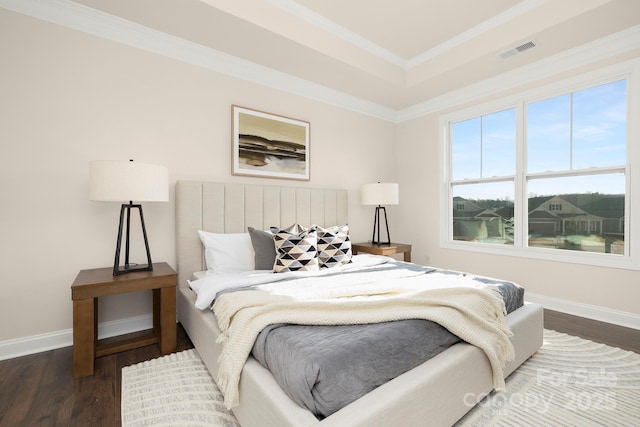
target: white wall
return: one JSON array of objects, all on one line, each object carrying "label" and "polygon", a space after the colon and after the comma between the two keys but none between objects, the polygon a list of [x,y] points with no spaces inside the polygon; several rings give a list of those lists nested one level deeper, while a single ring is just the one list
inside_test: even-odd
[{"label": "white wall", "polygon": [[[401,232],[405,238],[414,240],[413,261],[450,269],[511,280],[523,285],[529,294],[539,301],[551,304],[552,308],[635,327],[640,326],[640,271],[609,268],[587,265],[497,255],[467,251],[440,248],[440,187],[442,170],[439,163],[443,156],[440,150],[439,117],[450,110],[439,111],[402,123],[398,127],[398,170],[399,182],[403,192],[411,194],[411,198],[405,197],[402,202]],[[589,71],[630,59],[629,54],[544,80],[541,84]],[[459,106],[463,108],[488,101],[487,98]],[[519,92],[524,88],[514,88],[505,95]],[[536,85],[528,84],[525,89],[530,89]],[[491,98],[497,98],[506,94],[497,94]],[[634,57],[640,57],[640,53],[636,51]]]},{"label": "white wall", "polygon": [[[395,124],[217,73],[151,53],[0,9],[0,230],[0,325],[0,359],[4,348],[43,334],[56,344],[70,343],[72,319],[70,285],[80,269],[112,266],[119,205],[88,201],[88,161],[96,159],[130,159],[169,166],[172,187],[177,179],[197,179],[345,188],[350,192],[350,225],[354,241],[370,239],[373,209],[359,205],[359,186],[376,181],[399,181],[402,204],[388,208],[392,239],[413,244],[413,261],[509,279],[524,285],[529,293],[613,312],[623,312],[639,319],[640,272],[440,249],[439,244],[439,163],[438,120],[441,110],[401,123]],[[311,182],[287,181],[230,176],[231,103],[309,121],[311,125]],[[166,261],[175,267],[173,191],[170,203],[144,205],[153,261]],[[124,295],[101,299],[101,323],[140,317],[148,319],[151,307],[148,293]]]},{"label": "white wall", "polygon": [[[282,185],[344,188],[350,190],[350,224],[354,240],[368,240],[373,210],[359,205],[359,187],[365,183],[396,179],[394,124],[226,76],[140,50],[0,9],[0,179],[0,270],[2,274],[0,292],[0,342],[64,331],[68,339],[72,323],[71,284],[80,269],[112,266],[120,205],[88,201],[88,164],[90,160],[129,159],[168,166],[172,188],[171,203],[145,204],[144,209],[153,261],[167,261],[175,267],[174,210],[173,185],[177,179],[219,180],[226,182],[256,182]],[[231,176],[231,104],[237,104],[311,122],[311,182],[274,180]],[[100,322],[149,315],[151,306],[148,293],[104,297],[100,306]]]}]

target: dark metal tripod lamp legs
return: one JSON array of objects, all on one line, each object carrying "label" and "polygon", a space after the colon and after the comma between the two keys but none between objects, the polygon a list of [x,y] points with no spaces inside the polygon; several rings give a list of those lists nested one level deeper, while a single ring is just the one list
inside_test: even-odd
[{"label": "dark metal tripod lamp legs", "polygon": [[[121,208],[118,234],[113,271],[113,275],[115,276],[137,271],[152,271],[153,269],[145,225],[142,208],[143,205],[130,203],[128,204],[122,204]],[[130,268],[129,258],[130,228],[130,221],[131,209],[138,209],[139,213],[146,251],[147,257],[147,265],[133,268]],[[125,254],[125,261],[124,268],[120,270],[120,256],[125,212],[126,210]]]},{"label": "dark metal tripod lamp legs", "polygon": [[[390,244],[391,242],[389,233],[389,229],[387,219],[386,211],[385,207],[378,205],[376,208],[374,216],[374,224],[372,240],[372,244],[380,245],[385,244]],[[384,211],[384,217],[386,229],[387,237],[387,242],[380,242],[380,211]],[[377,232],[377,240],[376,237],[376,230]]]}]

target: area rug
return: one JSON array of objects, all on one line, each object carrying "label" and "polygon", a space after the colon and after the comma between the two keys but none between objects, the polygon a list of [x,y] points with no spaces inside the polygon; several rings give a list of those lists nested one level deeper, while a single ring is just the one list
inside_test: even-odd
[{"label": "area rug", "polygon": [[[481,401],[457,423],[455,427],[514,426],[581,426],[640,426],[640,354],[608,346],[550,330],[545,330],[543,347],[511,375],[506,379],[506,392],[494,392]],[[472,405],[479,400],[471,394],[465,397],[465,403]]]},{"label": "area rug", "polygon": [[192,349],[122,368],[121,418],[123,427],[168,426],[174,427],[185,426],[203,426],[240,427],[232,413],[224,407],[222,395],[195,349]]},{"label": "area rug", "polygon": [[[494,393],[482,399],[470,393],[463,398],[469,406],[477,404],[455,427],[515,426],[638,426],[640,418],[640,355],[550,330],[545,330],[543,347],[506,380],[506,392]],[[194,349],[182,352],[123,368],[122,375],[122,425],[126,427],[151,426],[208,426],[235,427],[239,425],[231,412],[225,409],[222,403],[223,397]]]}]

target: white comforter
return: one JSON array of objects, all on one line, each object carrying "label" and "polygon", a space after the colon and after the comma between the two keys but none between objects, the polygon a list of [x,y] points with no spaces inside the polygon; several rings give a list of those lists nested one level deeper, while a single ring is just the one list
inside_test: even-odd
[{"label": "white comforter", "polygon": [[294,278],[302,279],[320,277],[342,272],[363,270],[396,261],[393,258],[366,254],[352,256],[352,263],[313,272],[293,272],[275,273],[270,270],[261,270],[241,271],[226,273],[207,273],[199,279],[189,281],[190,288],[197,294],[195,306],[201,310],[210,308],[217,294],[226,290],[255,285],[278,282]]}]

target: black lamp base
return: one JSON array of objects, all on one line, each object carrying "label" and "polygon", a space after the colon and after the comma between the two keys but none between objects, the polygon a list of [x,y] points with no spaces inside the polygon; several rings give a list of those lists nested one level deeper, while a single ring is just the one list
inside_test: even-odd
[{"label": "black lamp base", "polygon": [[151,264],[144,265],[136,267],[129,267],[126,263],[122,269],[121,266],[118,266],[114,265],[113,277],[114,276],[116,276],[125,274],[133,272],[146,271],[153,271],[153,265]]},{"label": "black lamp base", "polygon": [[[130,203],[128,204],[122,204],[121,208],[118,234],[113,271],[113,276],[115,276],[138,271],[153,271],[153,265],[151,259],[142,208],[143,205]],[[135,267],[131,267],[129,260],[130,225],[131,209],[138,209],[139,213],[146,251],[147,259],[147,266],[143,265]],[[120,257],[122,238],[124,223],[125,211],[126,213],[125,251],[125,259],[124,268],[120,268]]]},{"label": "black lamp base", "polygon": [[[385,207],[379,205],[376,208],[374,216],[374,224],[372,240],[372,244],[379,245],[390,245],[391,241],[389,233],[386,211]],[[387,242],[380,242],[380,212],[383,211],[384,213],[385,224],[387,237]],[[376,230],[377,232],[377,239],[376,236]]]}]

